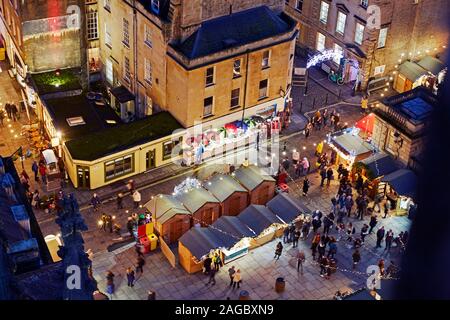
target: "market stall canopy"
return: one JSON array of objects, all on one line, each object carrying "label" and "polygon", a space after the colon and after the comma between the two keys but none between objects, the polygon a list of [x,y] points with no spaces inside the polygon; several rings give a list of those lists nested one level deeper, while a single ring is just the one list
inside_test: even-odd
[{"label": "market stall canopy", "polygon": [[428,71],[423,68],[417,64],[413,62],[409,61],[404,61],[399,67],[399,73],[401,74],[411,81],[414,82],[422,76],[428,74]]},{"label": "market stall canopy", "polygon": [[360,161],[366,168],[368,170],[373,174],[373,178],[381,177],[391,173],[401,168],[401,164],[390,156],[389,154],[383,152],[379,152],[374,154],[367,158]]},{"label": "market stall canopy", "polygon": [[234,179],[231,176],[222,174],[215,174],[209,181],[204,184],[204,187],[216,198],[222,202],[228,198],[235,192],[247,192],[247,190],[243,187]]},{"label": "market stall canopy", "polygon": [[331,141],[333,145],[344,153],[348,155],[352,155],[356,156],[364,154],[370,152],[374,149],[373,146],[364,140],[356,134],[352,132],[352,129],[347,129],[336,133],[331,136]]},{"label": "market stall canopy", "polygon": [[280,219],[285,223],[289,223],[296,219],[301,213],[305,213],[310,211],[299,201],[288,194],[283,192],[279,194],[267,203],[267,207]]},{"label": "market stall canopy", "polygon": [[163,224],[169,220],[173,217],[177,215],[190,215],[191,213],[185,208],[181,202],[177,200],[174,196],[168,195],[158,195],[152,199],[144,205],[152,214],[155,218],[158,223]]},{"label": "market stall canopy", "polygon": [[49,149],[42,151],[42,153],[44,157],[46,164],[48,165],[52,163],[56,163],[58,162],[56,157],[54,151],[50,149]]},{"label": "market stall canopy", "polygon": [[247,225],[242,222],[238,217],[234,216],[223,216],[212,224],[213,227],[223,231],[237,238],[254,237],[258,236],[253,231],[249,229]]},{"label": "market stall canopy", "polygon": [[177,200],[181,201],[186,208],[192,213],[194,213],[202,207],[207,203],[220,203],[210,192],[203,188],[194,188],[187,192],[182,192],[175,196]]},{"label": "market stall canopy", "polygon": [[196,227],[192,228],[182,236],[181,236],[179,240],[191,253],[195,257],[200,260],[213,249],[223,248],[226,247],[222,240],[213,233],[210,228],[205,228]]},{"label": "market stall canopy", "polygon": [[277,223],[278,224],[283,224],[283,221],[279,219],[276,215],[265,206],[261,205],[252,205],[247,207],[244,211],[239,214],[238,218],[256,234],[258,235],[262,233],[262,232],[273,224]]},{"label": "market stall canopy", "polygon": [[355,127],[356,127],[367,133],[368,135],[372,135],[374,126],[375,118],[375,117],[374,113],[370,113],[370,114],[364,117],[356,122]]},{"label": "market stall canopy", "polygon": [[262,182],[267,181],[276,182],[273,178],[261,169],[258,167],[252,165],[247,167],[242,166],[235,171],[235,177],[246,189],[251,191],[258,187]]},{"label": "market stall canopy", "polygon": [[418,182],[418,178],[414,172],[408,169],[400,169],[393,172],[383,177],[381,181],[384,182],[389,183],[396,192],[400,195],[407,196],[414,199],[416,195],[417,191]]},{"label": "market stall canopy", "polygon": [[438,59],[431,56],[426,56],[418,62],[417,63],[419,66],[428,71],[434,75],[438,75],[441,71],[445,69],[445,64],[441,61]]}]

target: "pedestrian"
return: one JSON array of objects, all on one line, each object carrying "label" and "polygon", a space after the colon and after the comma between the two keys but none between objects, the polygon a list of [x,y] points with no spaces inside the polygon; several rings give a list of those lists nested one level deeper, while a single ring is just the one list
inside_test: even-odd
[{"label": "pedestrian", "polygon": [[363,244],[365,242],[365,238],[369,233],[369,226],[366,224],[365,223],[361,229],[361,240]]},{"label": "pedestrian", "polygon": [[215,253],[213,259],[214,267],[215,271],[219,271],[219,270],[222,265],[222,261],[220,255],[221,254]]},{"label": "pedestrian", "polygon": [[328,244],[329,249],[327,257],[333,259],[334,257],[337,253],[337,246],[336,241],[333,237]]},{"label": "pedestrian", "polygon": [[287,226],[283,231],[283,243],[287,243],[289,238],[289,226]]},{"label": "pedestrian", "polygon": [[35,181],[39,181],[38,177],[39,167],[36,161],[34,160],[32,164],[32,167],[31,168],[34,174],[34,177]]},{"label": "pedestrian", "polygon": [[14,104],[12,104],[11,107],[11,111],[14,122],[15,122],[20,119],[20,117],[17,106]]},{"label": "pedestrian", "polygon": [[376,234],[377,239],[376,244],[376,248],[381,248],[381,242],[383,239],[385,235],[385,230],[383,225],[380,229],[379,228]]},{"label": "pedestrian", "polygon": [[294,231],[293,246],[294,248],[298,247],[298,242],[301,234],[300,230],[296,229],[295,233]]},{"label": "pedestrian", "polygon": [[21,183],[27,192],[29,192],[30,185],[29,184],[29,177],[25,170],[23,170],[20,175],[20,179]]},{"label": "pedestrian", "polygon": [[141,199],[141,195],[139,191],[138,190],[134,190],[134,193],[133,191],[132,196],[134,204],[134,208],[138,208],[140,204]]},{"label": "pedestrian", "polygon": [[394,234],[392,230],[391,229],[386,233],[385,240],[385,251],[389,252],[391,248],[394,237]]},{"label": "pedestrian", "polygon": [[108,229],[111,234],[113,231],[113,217],[111,215],[107,215],[106,220],[106,229]]},{"label": "pedestrian", "polygon": [[214,285],[216,284],[215,277],[217,270],[214,268],[210,270],[209,275],[209,281],[204,285],[207,285],[211,283],[213,283],[210,285]]},{"label": "pedestrian", "polygon": [[294,241],[294,234],[296,229],[294,224],[292,222],[289,227],[289,231],[288,240],[289,243]]},{"label": "pedestrian", "polygon": [[237,286],[238,290],[240,287],[240,283],[242,282],[240,269],[239,269],[234,273],[233,278],[233,289]]},{"label": "pedestrian", "polygon": [[320,260],[324,255],[325,257],[326,249],[326,245],[325,241],[321,240],[319,243],[318,247],[317,248],[318,256],[319,262]]},{"label": "pedestrian", "polygon": [[313,218],[312,222],[313,232],[316,233],[319,228],[320,228],[322,223],[321,219],[317,216]]},{"label": "pedestrian", "polygon": [[100,199],[96,193],[94,193],[92,199],[91,197],[90,203],[93,207],[94,208],[94,212],[97,212],[99,208],[101,203]]},{"label": "pedestrian", "polygon": [[310,136],[310,134],[312,127],[313,127],[311,122],[308,122],[308,123],[305,128],[304,132],[305,136],[305,140],[306,139]]},{"label": "pedestrian", "polygon": [[351,222],[350,222],[347,227],[347,241],[349,242],[353,241],[353,235],[355,232],[355,228],[352,224]]},{"label": "pedestrian", "polygon": [[38,209],[40,200],[39,191],[37,190],[35,190],[32,195],[32,199],[31,203],[32,207],[35,207],[33,208]]},{"label": "pedestrian", "polygon": [[323,277],[327,277],[327,270],[329,265],[329,261],[327,257],[323,256],[323,257],[319,259],[320,267],[320,276]]},{"label": "pedestrian", "polygon": [[39,166],[39,173],[41,177],[42,181],[42,183],[46,185],[47,183],[47,179],[46,174],[47,176],[47,170],[45,165],[43,164],[45,163],[40,163]]},{"label": "pedestrian", "polygon": [[295,177],[298,178],[302,175],[303,170],[303,166],[302,162],[298,162],[295,166]]},{"label": "pedestrian", "polygon": [[300,269],[303,276],[303,265],[306,259],[305,260],[305,255],[304,251],[300,250],[299,250],[297,254],[297,271],[298,273]]},{"label": "pedestrian", "polygon": [[338,236],[337,241],[339,241],[343,238],[342,237],[345,233],[345,224],[343,223],[339,223],[337,226]]},{"label": "pedestrian", "polygon": [[323,124],[324,129],[327,126],[329,117],[328,110],[326,109],[325,108],[322,114]]},{"label": "pedestrian", "polygon": [[123,209],[123,194],[119,192],[117,196],[117,209]]},{"label": "pedestrian", "polygon": [[328,234],[330,230],[330,229],[334,223],[334,221],[333,223],[334,217],[331,212],[330,214],[324,217],[323,224],[323,228],[324,226],[323,232],[324,234]]},{"label": "pedestrian", "polygon": [[143,267],[145,264],[145,260],[142,256],[138,256],[137,259],[136,270],[136,274],[139,270],[140,271],[142,275],[143,273]]},{"label": "pedestrian", "polygon": [[353,270],[355,270],[358,263],[360,262],[361,258],[360,254],[358,249],[356,249],[353,254],[352,256],[353,264]]},{"label": "pedestrian", "polygon": [[377,224],[377,219],[376,215],[372,215],[370,219],[369,226],[370,226],[369,233],[370,235]]},{"label": "pedestrian", "polygon": [[333,181],[333,170],[330,166],[326,172],[327,182],[327,187],[329,187],[331,182],[332,179]]},{"label": "pedestrian", "polygon": [[308,160],[305,156],[302,161],[303,169],[303,170],[302,174],[305,175],[308,173],[309,173],[310,165]]},{"label": "pedestrian", "polygon": [[5,113],[3,109],[0,109],[0,123],[3,128],[4,124]]},{"label": "pedestrian", "polygon": [[384,214],[383,219],[388,217],[386,216],[388,215],[391,208],[391,203],[389,199],[388,198],[385,202],[384,207]]},{"label": "pedestrian", "polygon": [[236,274],[235,266],[230,266],[232,267],[228,269],[228,273],[230,278],[230,282],[229,286],[231,287],[233,284],[233,280],[235,272]]},{"label": "pedestrian", "polygon": [[131,267],[128,267],[126,272],[127,278],[127,284],[129,287],[133,287],[134,285],[135,277],[135,273]]},{"label": "pedestrian", "polygon": [[374,203],[372,209],[375,211],[379,212],[381,211],[380,204],[382,199],[382,195],[380,194],[376,194],[378,195],[375,195],[374,199]]},{"label": "pedestrian", "polygon": [[345,202],[345,206],[347,213],[348,217],[352,216],[351,215],[352,208],[354,204],[353,198],[351,194],[350,194],[346,197]]},{"label": "pedestrian", "polygon": [[384,259],[380,259],[378,263],[379,271],[379,272],[382,278],[383,277],[385,276],[385,264]]},{"label": "pedestrian", "polygon": [[311,221],[308,217],[307,219],[304,223],[302,227],[301,235],[301,239],[303,239],[303,240],[307,238],[309,234],[311,227]]},{"label": "pedestrian", "polygon": [[320,234],[318,233],[316,233],[312,240],[312,242],[311,247],[313,260],[315,260],[317,249],[318,246],[321,239]]},{"label": "pedestrian", "polygon": [[115,276],[113,272],[109,270],[106,274],[107,286],[107,292],[111,297],[114,293],[115,288],[114,283],[114,278]]},{"label": "pedestrian", "polygon": [[101,226],[102,230],[106,232],[107,224],[107,220],[108,218],[106,214],[104,212],[101,217]]},{"label": "pedestrian", "polygon": [[134,238],[134,234],[135,222],[133,218],[132,217],[128,217],[127,220],[127,229],[131,237]]},{"label": "pedestrian", "polygon": [[256,148],[258,152],[259,150],[260,135],[260,131],[257,132],[256,141]]},{"label": "pedestrian", "polygon": [[127,184],[126,187],[127,185],[127,189],[130,193],[131,194],[132,194],[135,188],[135,184],[133,179],[130,179]]},{"label": "pedestrian", "polygon": [[307,196],[307,195],[309,188],[310,185],[308,177],[304,177],[306,178],[303,181],[303,185],[302,189],[303,193],[303,196]]},{"label": "pedestrian", "polygon": [[203,271],[205,275],[208,275],[211,270],[212,262],[212,258],[208,255],[206,259],[204,260],[203,267]]},{"label": "pedestrian", "polygon": [[282,253],[283,247],[282,243],[280,242],[279,242],[276,247],[274,259],[279,260],[280,257]]},{"label": "pedestrian", "polygon": [[143,252],[144,246],[138,243],[135,244],[135,250],[138,258],[139,257],[144,258],[144,256]]}]

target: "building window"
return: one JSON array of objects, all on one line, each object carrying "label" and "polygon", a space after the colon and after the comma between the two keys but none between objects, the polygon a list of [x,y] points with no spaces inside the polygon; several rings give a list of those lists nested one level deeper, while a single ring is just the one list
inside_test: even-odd
[{"label": "building window", "polygon": [[241,75],[241,59],[236,59],[238,60],[234,60],[233,69],[233,78],[240,77]]},{"label": "building window", "polygon": [[123,42],[128,48],[129,46],[129,23],[127,19],[123,18]]},{"label": "building window", "polygon": [[130,173],[134,171],[133,164],[133,155],[129,155],[122,157],[105,163],[105,180],[110,180],[124,175]]},{"label": "building window", "polygon": [[339,11],[338,13],[337,20],[336,28],[336,32],[342,35],[344,34],[345,30],[345,26],[347,15],[342,12]]},{"label": "building window", "polygon": [[340,53],[340,55],[336,54],[333,59],[333,60],[336,64],[340,65],[340,61],[343,54],[343,50],[342,47],[337,44],[334,44],[334,52],[336,53]]},{"label": "building window", "polygon": [[214,67],[211,67],[206,69],[205,81],[205,85],[206,87],[210,86],[214,84]]},{"label": "building window", "polygon": [[303,0],[296,0],[296,2],[295,9],[301,12],[303,7]]},{"label": "building window", "polygon": [[146,58],[144,60],[144,80],[151,85],[152,85],[152,66],[150,61]]},{"label": "building window", "polygon": [[130,67],[130,63],[129,58],[125,56],[124,59],[124,64],[123,77],[126,82],[130,83],[131,81]]},{"label": "building window", "polygon": [[104,0],[104,7],[107,11],[111,11],[111,7],[110,0]]},{"label": "building window", "polygon": [[365,8],[369,7],[368,6],[369,0],[360,0],[360,5]]},{"label": "building window", "polygon": [[317,38],[316,49],[321,52],[325,50],[325,37],[322,33],[318,32],[317,34]]},{"label": "building window", "polygon": [[112,48],[112,39],[108,24],[106,22],[104,26],[105,30],[105,44],[111,48]]},{"label": "building window", "polygon": [[204,104],[203,117],[205,117],[209,116],[213,114],[213,97],[209,97],[204,99]]},{"label": "building window", "polygon": [[237,89],[233,89],[231,92],[231,101],[230,108],[235,108],[239,106],[240,90],[238,87]]},{"label": "building window", "polygon": [[387,37],[388,29],[386,26],[385,28],[381,28],[379,32],[378,42],[377,44],[377,48],[381,48],[385,47]]},{"label": "building window", "polygon": [[144,42],[147,46],[152,47],[152,36],[150,27],[147,25],[145,25],[145,29]]},{"label": "building window", "polygon": [[363,41],[364,29],[364,25],[361,24],[357,22],[356,25],[355,33],[355,37],[354,42],[360,45],[361,45]]},{"label": "building window", "polygon": [[146,95],[145,98],[145,115],[152,115],[153,113],[153,105],[152,100],[150,96]]},{"label": "building window", "polygon": [[270,51],[264,51],[263,53],[262,62],[261,64],[263,69],[266,68],[268,68],[270,65]]},{"label": "building window", "polygon": [[93,40],[98,39],[98,15],[97,11],[89,11],[87,15],[87,36],[88,40]]},{"label": "building window", "polygon": [[106,77],[107,81],[111,84],[113,84],[113,64],[111,60],[109,59],[107,59],[106,62]]},{"label": "building window", "polygon": [[266,79],[261,81],[260,80],[259,87],[259,99],[263,99],[267,97],[268,95],[268,80]]},{"label": "building window", "polygon": [[[173,149],[182,141],[182,137],[175,141],[170,140],[163,143],[163,160],[166,160],[171,158]],[[180,150],[179,154],[182,154],[182,150]]]},{"label": "building window", "polygon": [[160,10],[160,1],[158,0],[151,0],[151,7],[154,13],[159,14]]},{"label": "building window", "polygon": [[329,5],[327,2],[323,1],[321,1],[320,14],[320,22],[327,24],[328,19]]}]

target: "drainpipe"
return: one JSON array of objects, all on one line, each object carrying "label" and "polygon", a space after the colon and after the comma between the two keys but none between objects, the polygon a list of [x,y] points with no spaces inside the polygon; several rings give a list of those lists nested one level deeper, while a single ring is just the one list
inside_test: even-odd
[{"label": "drainpipe", "polygon": [[134,73],[133,86],[135,97],[135,116],[137,112],[138,113],[138,117],[139,119],[141,115],[141,111],[139,107],[139,96],[137,82],[137,69],[138,63],[137,59],[138,55],[137,48],[138,47],[137,40],[137,19],[136,0],[133,0],[133,50],[134,58],[133,56],[134,64]]},{"label": "drainpipe", "polygon": [[247,50],[246,53],[246,69],[245,73],[244,92],[243,104],[242,117],[242,123],[244,120],[245,112],[247,97],[247,87],[249,64],[249,50]]}]

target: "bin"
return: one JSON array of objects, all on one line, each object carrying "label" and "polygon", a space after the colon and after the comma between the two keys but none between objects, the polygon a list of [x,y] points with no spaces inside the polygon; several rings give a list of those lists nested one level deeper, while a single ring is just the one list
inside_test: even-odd
[{"label": "bin", "polygon": [[156,300],[156,292],[154,291],[148,291],[148,295],[147,300]]},{"label": "bin", "polygon": [[146,230],[145,232],[147,236],[149,236],[154,233],[153,223],[151,222],[145,225]]},{"label": "bin", "polygon": [[278,293],[280,293],[284,291],[285,289],[285,283],[284,278],[280,277],[276,279],[275,290]]},{"label": "bin", "polygon": [[151,243],[148,237],[146,236],[142,236],[144,237],[139,238],[140,243],[143,247],[142,253],[144,254],[150,252],[151,248]]},{"label": "bin", "polygon": [[157,237],[155,234],[151,234],[148,238],[150,243],[150,250],[152,251],[156,249],[157,247],[157,242],[158,238]]},{"label": "bin", "polygon": [[249,293],[249,292],[245,290],[241,290],[243,291],[240,291],[239,298],[239,300],[250,300]]}]

